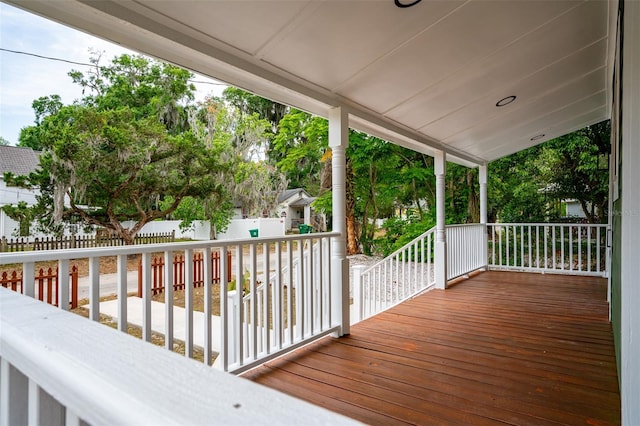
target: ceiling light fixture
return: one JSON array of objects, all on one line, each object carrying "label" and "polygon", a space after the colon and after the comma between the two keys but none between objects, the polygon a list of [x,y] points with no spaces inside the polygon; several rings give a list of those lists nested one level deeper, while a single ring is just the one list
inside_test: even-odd
[{"label": "ceiling light fixture", "polygon": [[500,100],[496,103],[496,107],[500,107],[505,106],[515,101],[516,97],[517,96],[512,95],[510,96],[508,96]]},{"label": "ceiling light fixture", "polygon": [[421,0],[415,0],[407,2],[404,2],[400,0],[394,0],[395,5],[400,8],[408,8],[413,6],[421,2]]},{"label": "ceiling light fixture", "polygon": [[535,136],[530,139],[532,141],[536,141],[541,139],[545,137],[545,134],[539,134]]}]

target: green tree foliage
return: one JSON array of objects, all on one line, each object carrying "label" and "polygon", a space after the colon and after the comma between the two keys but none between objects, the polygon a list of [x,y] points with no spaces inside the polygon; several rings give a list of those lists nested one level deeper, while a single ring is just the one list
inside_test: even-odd
[{"label": "green tree foliage", "polygon": [[321,185],[321,173],[322,166],[321,159],[328,147],[328,122],[324,119],[293,108],[289,113],[283,117],[278,126],[278,132],[273,141],[273,147],[270,154],[276,165],[285,175],[291,188],[305,188],[310,194],[319,194]]},{"label": "green tree foliage", "polygon": [[399,147],[361,132],[351,131],[349,138],[349,147],[347,151],[348,160],[352,169],[354,198],[354,215],[355,227],[358,232],[358,240],[364,254],[373,254],[375,234],[377,229],[376,223],[379,218],[392,215],[399,187],[397,183],[397,173],[402,163],[402,158],[397,154]]},{"label": "green tree foliage", "polygon": [[587,219],[591,223],[605,223],[607,219],[606,215],[608,200],[608,155],[610,151],[610,121],[605,121],[555,139],[544,145],[540,158],[545,164],[540,167],[541,177],[549,182],[547,192],[557,200],[568,199],[574,199],[579,202]]},{"label": "green tree foliage", "polygon": [[[23,135],[33,135],[24,144],[38,143],[44,150],[39,171],[22,180],[22,185],[40,187],[40,217],[56,227],[63,220],[78,216],[86,223],[114,230],[128,243],[132,243],[137,232],[148,222],[174,212],[185,197],[202,198],[223,196],[226,190],[220,178],[234,167],[236,159],[229,155],[231,141],[222,139],[204,140],[189,128],[187,102],[193,98],[193,86],[188,82],[192,75],[183,69],[135,56],[123,55],[114,59],[111,66],[101,67],[95,57],[96,68],[86,75],[77,71],[69,73],[74,81],[91,92],[81,101],[69,106],[61,106],[57,97],[41,98],[34,103],[37,124]],[[161,197],[172,197],[173,202],[160,209],[157,201]],[[136,223],[129,230],[121,225],[122,220],[132,220]]]},{"label": "green tree foliage", "polygon": [[558,220],[563,214],[560,207],[563,200],[574,199],[580,203],[587,219],[591,223],[603,223],[607,221],[606,210],[608,199],[608,154],[610,150],[610,122],[604,121],[490,163],[489,168],[489,220],[505,222],[541,222]]},{"label": "green tree foliage", "polygon": [[[261,118],[266,120],[270,123],[269,130],[274,136],[277,132],[279,123],[282,119],[289,111],[289,107],[252,94],[241,89],[233,87],[228,87],[223,94],[224,99],[232,106],[245,115],[251,115],[256,114]],[[266,152],[271,155],[271,146]]]},{"label": "green tree foliage", "polygon": [[221,179],[225,197],[214,193],[210,198],[190,199],[185,206],[180,206],[171,216],[182,221],[181,227],[189,227],[194,220],[210,220],[218,232],[224,231],[229,223],[230,215],[222,212],[231,212],[235,203],[239,203],[253,216],[262,216],[265,212],[269,213],[275,210],[278,194],[286,188],[287,184],[284,174],[264,160],[264,149],[269,143],[271,136],[269,129],[269,122],[255,113],[248,114],[244,113],[226,99],[226,90],[223,98],[208,98],[192,112],[190,120],[191,127],[208,146],[224,143],[229,145],[228,157],[233,160],[233,171]]},{"label": "green tree foliage", "polygon": [[26,202],[21,201],[16,205],[6,205],[2,207],[2,210],[12,219],[19,223],[19,227],[17,230],[17,237],[25,237],[30,235],[30,225],[35,218],[35,211],[28,206]]},{"label": "green tree foliage", "polygon": [[541,163],[538,160],[541,150],[541,146],[535,146],[490,163],[488,170],[488,221],[513,222],[543,222],[554,218],[558,215],[550,208],[550,204],[547,202],[545,189],[548,185],[541,180],[538,167]]},{"label": "green tree foliage", "polygon": [[63,106],[60,96],[55,94],[50,96],[40,97],[32,102],[32,107],[34,111],[35,119],[34,125],[22,128],[19,137],[18,146],[28,147],[36,151],[42,151],[44,147],[40,139],[40,133],[42,129],[40,126],[45,118],[58,112]]}]

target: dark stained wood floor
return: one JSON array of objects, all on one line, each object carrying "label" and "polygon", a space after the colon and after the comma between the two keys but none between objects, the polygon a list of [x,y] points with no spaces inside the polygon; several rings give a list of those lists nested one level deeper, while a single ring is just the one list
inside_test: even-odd
[{"label": "dark stained wood floor", "polygon": [[243,374],[249,379],[369,424],[430,424],[603,425],[620,423],[620,404],[612,332],[607,318],[606,281],[598,278],[502,272],[483,272],[444,291],[434,290],[354,326],[349,337],[325,339]]}]

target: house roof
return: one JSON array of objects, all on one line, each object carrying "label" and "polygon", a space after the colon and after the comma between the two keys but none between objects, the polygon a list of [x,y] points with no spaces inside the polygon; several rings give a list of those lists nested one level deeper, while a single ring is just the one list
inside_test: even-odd
[{"label": "house roof", "polygon": [[300,192],[304,192],[304,193],[308,199],[309,195],[303,188],[295,188],[293,189],[288,189],[282,192],[278,197],[278,203],[281,203],[287,200],[295,195],[299,194]]},{"label": "house roof", "polygon": [[205,1],[105,0],[96,3],[81,0],[20,2],[9,0],[21,7],[152,56],[158,57],[263,96],[326,117],[334,107],[342,107],[348,114],[351,127],[432,156],[436,151],[446,152],[448,160],[467,165],[483,164],[610,117],[618,0],[596,1],[487,0],[413,1],[277,1],[273,0]]},{"label": "house roof", "polygon": [[5,172],[10,172],[17,176],[26,175],[36,170],[39,164],[39,158],[40,152],[32,150],[31,148],[8,146],[0,146],[0,177],[2,177]]},{"label": "house roof", "polygon": [[316,200],[316,197],[309,197],[307,198],[302,198],[293,202],[294,203],[289,204],[289,207],[304,207],[311,204],[312,202]]}]

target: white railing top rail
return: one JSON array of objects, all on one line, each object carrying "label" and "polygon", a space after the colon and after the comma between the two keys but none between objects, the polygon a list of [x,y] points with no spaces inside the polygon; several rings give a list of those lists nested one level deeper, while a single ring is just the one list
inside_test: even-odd
[{"label": "white railing top rail", "polygon": [[467,223],[465,224],[450,224],[445,226],[445,228],[451,228],[468,227],[485,226],[485,224],[477,223]]},{"label": "white railing top rail", "polygon": [[408,248],[412,246],[418,241],[424,238],[429,234],[435,232],[436,227],[434,226],[428,230],[400,248],[396,250],[378,262],[368,267],[361,272],[363,275],[376,268],[385,262],[389,259],[403,252]]},{"label": "white railing top rail", "polygon": [[289,241],[310,240],[318,238],[336,237],[341,235],[336,232],[327,232],[276,237],[270,238],[260,238],[217,240],[190,242],[179,242],[155,244],[148,244],[112,247],[104,247],[73,249],[65,249],[48,251],[17,252],[0,254],[0,264],[8,264],[56,260],[136,254],[162,252],[168,250],[177,250],[225,247],[240,245],[246,245]]},{"label": "white railing top rail", "polygon": [[[324,409],[237,377],[216,370],[81,317],[0,287],[0,358],[21,372],[29,381],[48,393],[65,408],[67,419],[80,419],[90,424],[266,424],[357,424],[353,421]],[[37,388],[12,379],[16,375],[1,375],[2,389],[10,392],[23,392],[28,405],[39,399],[31,395]],[[0,395],[0,406],[3,410],[24,410],[30,414],[38,412],[39,407],[9,407],[9,396]]]},{"label": "white railing top rail", "polygon": [[536,223],[523,223],[511,222],[503,223],[498,222],[494,223],[488,223],[487,226],[557,226],[574,227],[578,226],[583,227],[605,227],[610,226],[607,224],[602,224],[580,223],[563,223],[559,222],[553,223],[540,222]]}]

